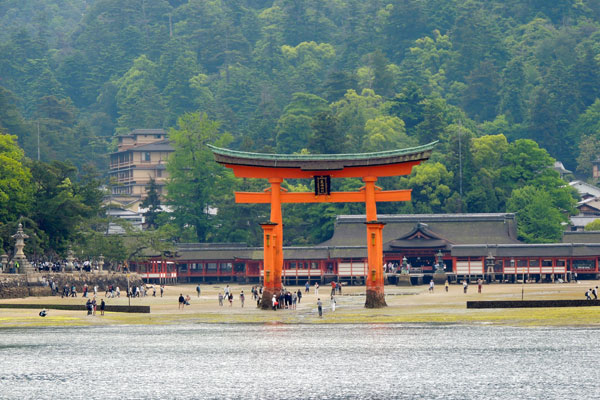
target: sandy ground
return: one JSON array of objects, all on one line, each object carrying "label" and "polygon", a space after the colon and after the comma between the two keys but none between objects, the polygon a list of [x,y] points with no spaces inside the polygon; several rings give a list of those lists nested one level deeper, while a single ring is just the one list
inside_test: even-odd
[{"label": "sandy ground", "polygon": [[[492,309],[480,310],[466,309],[466,300],[520,300],[522,296],[527,300],[542,299],[585,299],[585,290],[600,284],[597,280],[578,283],[564,284],[495,284],[483,285],[482,293],[477,293],[477,285],[471,285],[465,295],[461,285],[450,285],[447,294],[442,286],[437,286],[433,293],[429,293],[428,286],[407,287],[385,286],[387,307],[380,309],[364,309],[365,287],[343,287],[343,295],[336,295],[337,305],[335,312],[331,311],[329,285],[320,286],[319,294],[324,306],[323,318],[318,317],[316,306],[317,298],[313,286],[308,294],[303,293],[302,300],[295,310],[264,311],[257,308],[250,294],[251,285],[231,285],[234,296],[232,307],[226,301],[222,307],[218,305],[218,293],[223,291],[226,284],[214,285],[201,285],[201,297],[196,297],[195,284],[166,286],[164,296],[160,298],[160,291],[154,298],[150,289],[147,297],[131,299],[131,305],[150,305],[151,314],[106,313],[102,316],[87,316],[85,311],[49,310],[47,318],[38,317],[39,309],[0,309],[0,327],[101,325],[211,323],[447,323],[540,326],[600,326],[600,307],[529,309]],[[40,297],[0,300],[0,303],[23,303],[84,304],[86,300],[79,294],[78,298]],[[103,297],[108,304],[126,305],[130,301],[126,297],[107,299],[102,292],[97,295],[98,302]],[[180,293],[191,296],[191,304],[182,310],[178,308],[178,298]],[[241,307],[239,296],[242,289],[246,295],[245,307]],[[293,286],[287,289],[298,291],[298,287]]]}]

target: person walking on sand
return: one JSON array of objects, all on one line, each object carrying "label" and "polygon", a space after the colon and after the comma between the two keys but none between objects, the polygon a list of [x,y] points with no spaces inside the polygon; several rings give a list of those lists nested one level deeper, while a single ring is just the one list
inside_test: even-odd
[{"label": "person walking on sand", "polygon": [[277,305],[278,305],[277,299],[275,294],[273,294],[272,301],[272,307],[274,311],[277,309]]},{"label": "person walking on sand", "polygon": [[315,292],[315,296],[318,296],[319,285],[318,282],[315,282],[314,288]]},{"label": "person walking on sand", "polygon": [[218,298],[219,306],[223,306],[223,294],[220,292],[219,291]]},{"label": "person walking on sand", "polygon": [[466,294],[467,293],[468,285],[466,278],[464,281],[463,279],[463,292]]},{"label": "person walking on sand", "polygon": [[198,298],[199,296],[200,298],[201,289],[200,285],[198,284],[196,288]]},{"label": "person walking on sand", "polygon": [[307,281],[305,285],[305,293],[309,293],[309,289],[310,285],[308,281]]},{"label": "person walking on sand", "polygon": [[297,294],[298,300],[298,304],[300,304],[302,296],[302,292],[299,288]]},{"label": "person walking on sand", "polygon": [[481,293],[482,291],[482,282],[483,282],[481,278],[479,278],[477,282],[478,284],[478,293]]},{"label": "person walking on sand", "polygon": [[449,290],[449,284],[448,279],[446,279],[445,284],[445,291],[448,292]]},{"label": "person walking on sand", "polygon": [[180,294],[179,299],[179,305],[178,309],[184,309],[185,301],[185,299],[181,292]]},{"label": "person walking on sand", "polygon": [[333,297],[336,293],[336,285],[335,281],[332,280],[331,283],[332,288],[331,289],[331,296]]},{"label": "person walking on sand", "polygon": [[591,295],[590,297],[591,291],[592,290],[590,287],[590,289],[586,291],[585,296],[586,296],[586,300],[592,300]]},{"label": "person walking on sand", "polygon": [[331,306],[332,312],[335,312],[336,306],[336,300],[334,296],[332,296],[331,299]]},{"label": "person walking on sand", "polygon": [[100,308],[101,316],[104,316],[104,313],[106,304],[104,300],[105,299],[101,299]]},{"label": "person walking on sand", "polygon": [[434,281],[433,278],[430,282],[429,288],[429,292],[433,294],[434,290]]},{"label": "person walking on sand", "polygon": [[319,297],[317,303],[318,309],[319,318],[320,317],[322,317],[322,303]]},{"label": "person walking on sand", "polygon": [[244,305],[245,297],[243,290],[242,290],[239,297],[240,297],[241,306],[243,309]]},{"label": "person walking on sand", "polygon": [[164,289],[164,285],[161,285],[160,288],[160,295],[161,299],[163,297]]},{"label": "person walking on sand", "polygon": [[595,286],[592,291],[592,295],[594,296],[594,300],[597,300],[598,298],[597,294],[598,292],[598,286]]}]

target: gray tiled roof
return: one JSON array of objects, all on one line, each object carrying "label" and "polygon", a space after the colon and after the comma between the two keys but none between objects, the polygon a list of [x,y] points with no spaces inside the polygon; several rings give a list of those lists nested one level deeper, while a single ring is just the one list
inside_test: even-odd
[{"label": "gray tiled roof", "polygon": [[[386,224],[383,230],[383,242],[386,243],[403,237],[413,230],[416,224],[421,223],[427,224],[427,229],[452,242],[458,244],[494,243],[499,244],[520,243],[517,239],[515,215],[510,213],[491,213],[489,214],[431,214],[409,215],[378,215],[378,221]],[[333,237],[320,245],[335,246],[351,246],[364,245],[366,238],[365,216],[360,214],[355,216],[338,216]]]}]

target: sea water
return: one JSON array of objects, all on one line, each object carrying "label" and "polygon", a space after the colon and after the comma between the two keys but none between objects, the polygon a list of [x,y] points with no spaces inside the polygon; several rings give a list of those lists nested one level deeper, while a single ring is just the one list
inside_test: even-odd
[{"label": "sea water", "polygon": [[600,330],[595,328],[529,328],[490,326],[384,324],[380,325],[335,325],[192,324],[161,326],[128,326],[0,329],[0,398],[16,399],[384,399],[595,399],[600,391]]}]

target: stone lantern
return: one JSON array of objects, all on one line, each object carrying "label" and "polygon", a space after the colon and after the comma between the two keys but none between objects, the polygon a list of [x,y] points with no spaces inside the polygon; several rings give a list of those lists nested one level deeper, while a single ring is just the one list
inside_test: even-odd
[{"label": "stone lantern", "polygon": [[435,270],[432,278],[436,284],[444,284],[447,278],[444,267],[445,265],[443,261],[443,254],[441,250],[442,249],[439,249],[436,255],[437,263],[436,261]]},{"label": "stone lantern", "polygon": [[67,260],[66,269],[68,271],[73,271],[74,267],[73,260],[74,262],[74,254],[71,247],[69,246],[67,253],[66,262]]},{"label": "stone lantern", "polygon": [[105,259],[103,255],[101,253],[98,259],[97,266],[98,264],[98,272],[101,273],[103,272],[104,260]]},{"label": "stone lantern", "polygon": [[10,236],[16,240],[15,247],[15,254],[13,260],[13,264],[15,267],[17,273],[25,273],[32,272],[33,270],[26,257],[23,251],[25,245],[24,240],[29,238],[29,236],[23,232],[23,227],[21,223],[18,223],[18,229],[16,233],[17,234]]},{"label": "stone lantern", "polygon": [[488,256],[486,258],[486,265],[487,269],[488,281],[495,281],[495,273],[494,269],[495,265],[495,259],[493,255],[492,256],[491,252],[492,251],[488,252]]},{"label": "stone lantern", "polygon": [[0,272],[2,272],[6,271],[8,264],[8,257],[6,254],[2,254],[0,257]]}]

